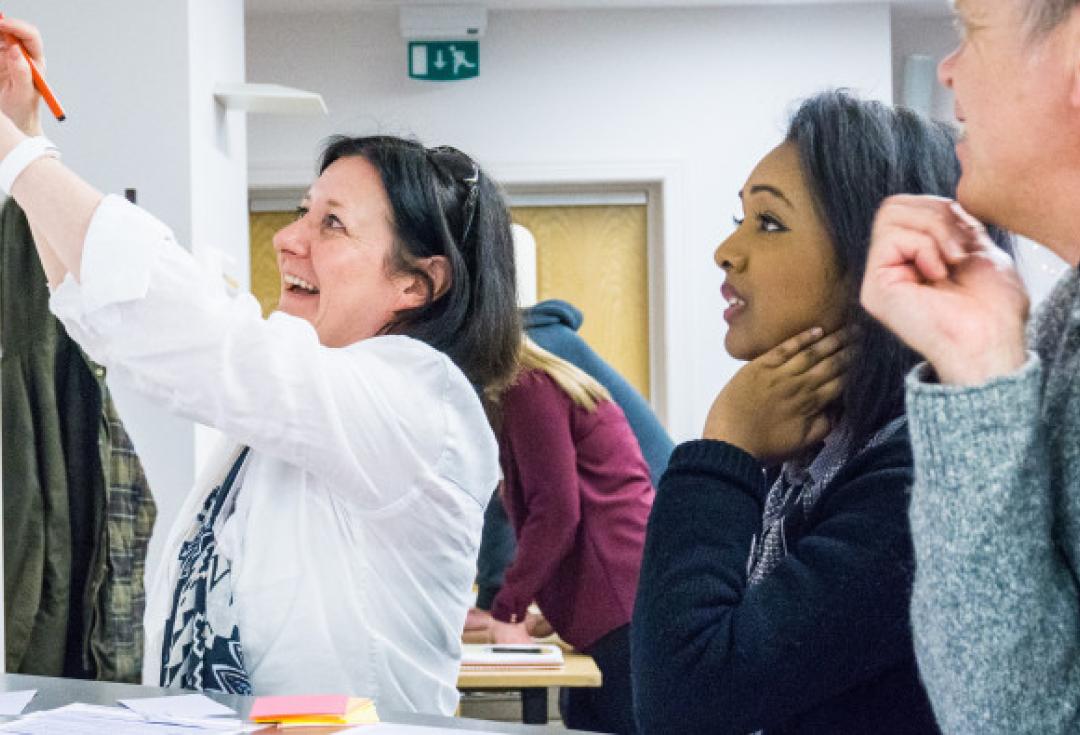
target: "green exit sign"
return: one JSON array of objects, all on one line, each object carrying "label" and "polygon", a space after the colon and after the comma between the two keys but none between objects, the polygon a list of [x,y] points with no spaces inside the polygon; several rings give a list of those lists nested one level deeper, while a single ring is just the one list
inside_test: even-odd
[{"label": "green exit sign", "polygon": [[418,41],[409,43],[409,76],[414,79],[437,81],[453,81],[477,77],[479,73],[479,43],[475,41]]}]

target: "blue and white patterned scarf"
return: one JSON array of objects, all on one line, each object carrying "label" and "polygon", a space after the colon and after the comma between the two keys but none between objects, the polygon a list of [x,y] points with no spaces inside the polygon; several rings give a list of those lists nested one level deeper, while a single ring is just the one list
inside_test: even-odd
[{"label": "blue and white patterned scarf", "polygon": [[249,450],[245,448],[240,454],[224,481],[209,494],[192,527],[192,531],[179,552],[180,568],[170,617],[166,621],[162,652],[160,686],[246,695],[253,694],[250,678],[244,666],[244,658],[232,595],[230,562],[218,552],[217,532],[231,510],[233,490]]}]

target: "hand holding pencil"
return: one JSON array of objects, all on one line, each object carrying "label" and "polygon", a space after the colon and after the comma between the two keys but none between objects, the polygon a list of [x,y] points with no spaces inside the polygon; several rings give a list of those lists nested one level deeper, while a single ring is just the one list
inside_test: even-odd
[{"label": "hand holding pencil", "polygon": [[35,27],[25,22],[4,17],[0,12],[0,109],[27,135],[41,134],[39,111],[40,99],[44,97],[57,118],[63,120],[63,111],[40,71],[44,67],[43,46],[40,34]]}]

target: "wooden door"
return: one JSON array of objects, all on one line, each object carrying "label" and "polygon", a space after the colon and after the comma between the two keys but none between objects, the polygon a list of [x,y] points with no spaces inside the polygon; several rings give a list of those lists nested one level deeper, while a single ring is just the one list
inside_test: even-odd
[{"label": "wooden door", "polygon": [[584,313],[584,321],[579,334],[605,359],[648,399],[650,392],[649,300],[646,205],[572,205],[568,206],[519,206],[512,209],[513,219],[531,231],[537,242],[537,293],[540,300],[556,298],[570,302]]},{"label": "wooden door", "polygon": [[252,292],[262,307],[264,316],[268,316],[277,306],[280,294],[280,276],[272,243],[272,239],[275,233],[293,221],[296,217],[295,211],[256,211],[249,214],[250,244],[250,279]]}]

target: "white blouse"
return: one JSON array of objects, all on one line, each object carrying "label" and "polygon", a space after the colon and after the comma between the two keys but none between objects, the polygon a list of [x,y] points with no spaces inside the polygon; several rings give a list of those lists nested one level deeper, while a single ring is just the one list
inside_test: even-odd
[{"label": "white blouse", "polygon": [[208,492],[223,479],[242,444],[251,447],[234,512],[222,534],[221,550],[231,558],[233,592],[246,664],[256,694],[339,693],[373,697],[386,709],[450,714],[456,709],[461,630],[469,603],[484,508],[498,481],[497,447],[474,388],[447,356],[416,340],[400,336],[374,337],[341,349],[323,347],[309,322],[279,312],[264,320],[252,296],[228,297],[218,279],[210,278],[158,219],[112,195],[97,208],[86,238],[79,283],[70,274],[52,295],[51,308],[90,356],[168,410],[222,430],[237,446],[223,448],[190,494],[167,540],[162,568],[148,585],[144,682],[158,685],[164,621],[171,611],[179,548]]}]

